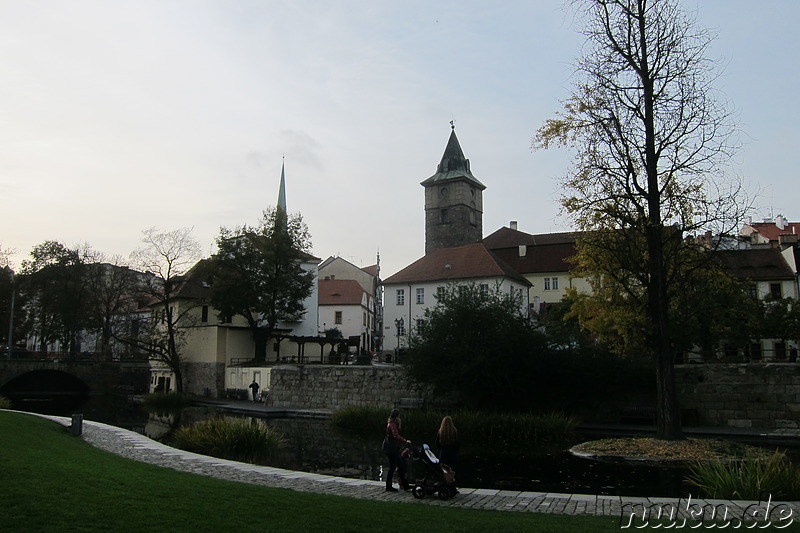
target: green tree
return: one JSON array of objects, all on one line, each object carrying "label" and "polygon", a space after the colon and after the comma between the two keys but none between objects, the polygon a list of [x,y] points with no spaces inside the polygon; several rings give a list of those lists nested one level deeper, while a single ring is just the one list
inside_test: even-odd
[{"label": "green tree", "polygon": [[585,256],[612,245],[614,269],[601,265],[596,276],[613,279],[632,288],[622,298],[638,292],[647,298],[643,310],[637,298],[630,302],[647,317],[642,330],[646,348],[655,361],[657,389],[657,437],[676,438],[682,437],[673,371],[676,349],[670,317],[670,272],[679,273],[680,236],[710,230],[724,234],[735,227],[740,216],[740,186],[728,180],[721,180],[722,166],[730,159],[733,128],[729,125],[729,114],[713,96],[714,63],[704,57],[712,36],[681,11],[674,0],[577,0],[575,4],[586,19],[584,30],[587,39],[586,54],[577,62],[579,81],[561,116],[547,121],[534,138],[534,148],[557,144],[569,145],[576,152],[575,164],[563,182],[567,192],[561,201],[567,212],[575,216],[580,229],[592,232],[583,243]]},{"label": "green tree", "polygon": [[86,304],[88,297],[86,282],[86,263],[84,254],[79,248],[70,248],[56,241],[47,241],[34,247],[31,253],[31,259],[22,261],[22,291],[28,296],[28,311],[40,343],[40,350],[45,353],[49,344],[58,340],[71,357],[75,357],[80,347],[80,332],[86,327]]},{"label": "green tree", "polygon": [[[3,266],[0,270],[0,343],[9,344],[8,337],[11,333],[11,343],[15,344],[24,339],[28,325],[26,311],[28,307],[25,293],[18,291],[22,278],[14,272],[10,266]],[[12,306],[14,316],[12,322],[11,317]]]},{"label": "green tree", "polygon": [[197,264],[200,254],[200,246],[191,234],[193,228],[184,228],[168,231],[162,231],[154,227],[143,231],[143,246],[130,255],[137,270],[145,273],[143,291],[149,298],[153,312],[151,325],[145,331],[139,330],[129,336],[127,342],[147,349],[151,358],[164,364],[174,374],[177,392],[183,392],[182,356],[180,350],[182,343],[180,324],[197,303],[180,300],[180,289],[187,282],[186,274]]},{"label": "green tree", "polygon": [[437,396],[455,396],[460,403],[474,408],[519,410],[531,408],[531,378],[534,373],[536,356],[547,349],[544,338],[531,324],[524,312],[520,297],[500,290],[499,286],[487,292],[474,284],[466,285],[450,285],[437,295],[437,305],[426,310],[421,324],[411,331],[409,346],[404,362],[410,377],[416,382],[431,385]]},{"label": "green tree", "polygon": [[258,225],[254,227],[244,225],[233,230],[222,227],[217,242],[218,251],[210,261],[211,302],[222,318],[230,318],[238,315],[245,319],[251,331],[255,346],[255,359],[265,362],[268,341],[279,322],[299,322],[306,313],[304,301],[311,294],[315,280],[315,272],[303,269],[303,262],[310,258],[311,240],[307,227],[299,214],[288,216],[280,207],[265,211]]}]

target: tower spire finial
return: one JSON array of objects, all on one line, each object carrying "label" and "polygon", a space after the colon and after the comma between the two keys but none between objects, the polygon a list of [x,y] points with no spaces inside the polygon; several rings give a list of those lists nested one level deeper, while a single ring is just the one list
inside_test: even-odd
[{"label": "tower spire finial", "polygon": [[455,127],[454,123],[454,119],[453,119],[450,121],[451,129],[452,130],[454,131]]},{"label": "tower spire finial", "polygon": [[282,209],[285,213],[287,209],[286,201],[285,180],[285,155],[282,164],[279,191],[277,205],[278,208]]}]

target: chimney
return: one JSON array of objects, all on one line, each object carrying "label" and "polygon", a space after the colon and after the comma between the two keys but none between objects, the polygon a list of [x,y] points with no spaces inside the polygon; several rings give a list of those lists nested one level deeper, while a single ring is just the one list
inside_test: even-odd
[{"label": "chimney", "polygon": [[511,222],[510,220],[510,226],[509,224],[510,229],[515,230],[519,229],[518,228],[518,223],[516,220],[512,220]]},{"label": "chimney", "polygon": [[775,223],[778,228],[778,229],[783,230],[786,228],[786,221],[783,216],[784,215],[780,214],[776,216]]}]

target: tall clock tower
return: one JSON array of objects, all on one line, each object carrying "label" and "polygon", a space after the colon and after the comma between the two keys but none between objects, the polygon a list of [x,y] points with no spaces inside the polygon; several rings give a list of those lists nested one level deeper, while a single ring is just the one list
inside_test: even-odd
[{"label": "tall clock tower", "polygon": [[482,239],[482,192],[486,187],[471,174],[469,160],[465,158],[451,122],[451,134],[441,160],[434,175],[420,183],[425,189],[425,255],[434,250],[476,243]]}]

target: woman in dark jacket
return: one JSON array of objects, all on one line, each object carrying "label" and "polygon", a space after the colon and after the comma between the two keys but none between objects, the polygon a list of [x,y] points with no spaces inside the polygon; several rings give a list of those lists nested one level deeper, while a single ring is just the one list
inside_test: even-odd
[{"label": "woman in dark jacket", "polygon": [[388,419],[383,444],[383,452],[388,456],[389,466],[386,477],[386,492],[395,492],[398,490],[392,486],[392,481],[395,471],[398,470],[399,484],[403,490],[409,490],[409,486],[406,480],[405,464],[400,455],[401,451],[401,445],[407,445],[412,442],[400,434],[401,421],[400,420],[400,411],[393,408]]},{"label": "woman in dark jacket", "polygon": [[460,444],[458,432],[450,416],[445,416],[442,420],[440,427],[436,434],[435,443],[439,451],[439,458],[440,462],[447,465],[454,471],[458,471],[458,455]]}]

